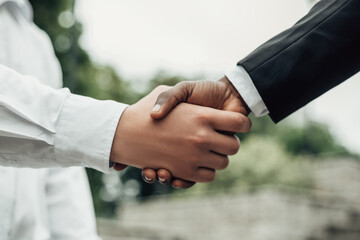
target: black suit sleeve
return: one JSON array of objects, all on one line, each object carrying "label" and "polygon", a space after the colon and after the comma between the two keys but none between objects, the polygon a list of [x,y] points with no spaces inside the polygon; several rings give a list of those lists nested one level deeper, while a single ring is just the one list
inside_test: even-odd
[{"label": "black suit sleeve", "polygon": [[238,63],[248,72],[270,112],[270,116],[274,122],[278,122],[317,97],[357,73],[360,69],[360,0],[323,0],[314,6],[309,13],[292,27],[271,39]]}]

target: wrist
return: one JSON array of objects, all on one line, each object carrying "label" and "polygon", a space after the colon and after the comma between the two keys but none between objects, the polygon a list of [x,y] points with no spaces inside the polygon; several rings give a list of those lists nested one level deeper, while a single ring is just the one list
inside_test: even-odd
[{"label": "wrist", "polygon": [[235,97],[237,97],[240,101],[242,106],[241,107],[241,113],[247,116],[249,115],[251,111],[250,109],[244,100],[236,89],[226,76],[225,76],[219,80],[219,81],[224,83]]},{"label": "wrist", "polygon": [[118,122],[114,136],[112,145],[110,153],[110,157],[109,162],[112,163],[118,163],[123,164],[122,161],[123,156],[122,156],[121,152],[122,146],[121,148],[122,140],[121,138],[124,138],[125,133],[121,130],[123,128],[124,122],[130,107],[127,107],[122,114]]}]

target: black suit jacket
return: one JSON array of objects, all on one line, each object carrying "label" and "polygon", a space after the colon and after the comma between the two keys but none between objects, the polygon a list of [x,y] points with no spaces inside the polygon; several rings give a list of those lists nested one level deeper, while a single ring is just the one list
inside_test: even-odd
[{"label": "black suit jacket", "polygon": [[360,0],[322,0],[312,8],[309,13],[292,27],[271,39],[238,63],[248,72],[270,112],[270,116],[276,123],[317,97],[350,77],[360,70]]}]

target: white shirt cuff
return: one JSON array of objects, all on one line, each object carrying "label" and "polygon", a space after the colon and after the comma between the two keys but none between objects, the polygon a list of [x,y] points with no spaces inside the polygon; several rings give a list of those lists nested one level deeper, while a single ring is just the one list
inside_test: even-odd
[{"label": "white shirt cuff", "polygon": [[116,129],[120,118],[127,105],[111,101],[101,101],[86,97],[71,94],[65,102],[59,118],[58,128],[55,140],[55,156],[56,160],[60,166],[73,166],[75,165],[93,168],[106,173],[110,171],[109,167],[110,153]]},{"label": "white shirt cuff", "polygon": [[225,75],[237,90],[241,96],[248,106],[255,117],[260,117],[269,114],[269,112],[265,104],[255,86],[250,76],[242,66],[235,66],[237,67],[227,72]]}]

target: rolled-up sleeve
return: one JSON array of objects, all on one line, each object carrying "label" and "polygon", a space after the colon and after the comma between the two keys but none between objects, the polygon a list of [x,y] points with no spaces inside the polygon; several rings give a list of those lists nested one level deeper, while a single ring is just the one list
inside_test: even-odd
[{"label": "rolled-up sleeve", "polygon": [[34,78],[22,75],[0,64],[0,164],[4,166],[23,167],[56,167],[81,166],[90,167],[105,172],[109,172],[109,157],[113,139],[119,119],[127,105],[111,101],[101,101],[73,94],[66,88],[57,90],[44,85]]}]

